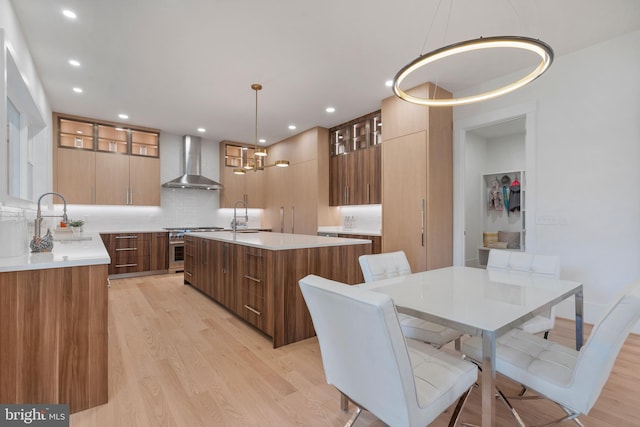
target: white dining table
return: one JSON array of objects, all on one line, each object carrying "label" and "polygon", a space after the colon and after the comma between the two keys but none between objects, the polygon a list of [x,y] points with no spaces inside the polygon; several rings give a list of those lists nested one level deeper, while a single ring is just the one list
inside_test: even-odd
[{"label": "white dining table", "polygon": [[398,312],[403,313],[459,330],[464,333],[482,337],[483,355],[481,363],[482,427],[495,426],[495,360],[496,338],[532,318],[534,314],[573,296],[575,300],[575,312],[576,350],[583,346],[583,286],[579,282],[555,279],[515,272],[493,271],[468,267],[447,267],[368,283],[361,286],[391,296]]}]

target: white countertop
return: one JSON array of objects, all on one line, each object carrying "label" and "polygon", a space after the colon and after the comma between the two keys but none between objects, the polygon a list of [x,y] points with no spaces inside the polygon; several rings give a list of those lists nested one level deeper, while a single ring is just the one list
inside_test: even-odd
[{"label": "white countertop", "polygon": [[322,226],[318,228],[318,233],[324,233],[347,234],[359,235],[376,236],[381,236],[381,230],[377,229],[377,230],[354,227],[334,226]]},{"label": "white countertop", "polygon": [[242,245],[272,250],[282,250],[349,245],[364,244],[371,243],[371,240],[331,237],[326,237],[310,235],[293,234],[266,232],[247,232],[249,233],[237,232],[234,237],[234,232],[196,232],[188,234],[193,236],[215,240],[224,241]]},{"label": "white countertop", "polygon": [[79,234],[59,235],[54,237],[54,246],[52,252],[44,253],[32,253],[28,252],[20,256],[0,258],[0,272],[4,272],[58,268],[104,264],[110,264],[110,258],[101,238],[98,233],[83,232]]}]

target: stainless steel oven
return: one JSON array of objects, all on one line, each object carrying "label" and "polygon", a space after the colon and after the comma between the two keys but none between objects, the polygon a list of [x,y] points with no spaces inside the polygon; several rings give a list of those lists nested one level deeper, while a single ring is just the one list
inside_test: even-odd
[{"label": "stainless steel oven", "polygon": [[177,227],[173,228],[165,228],[165,230],[169,231],[168,247],[169,259],[169,264],[168,269],[170,273],[175,273],[184,271],[184,261],[185,257],[184,240],[184,234],[189,232],[204,231],[220,231],[224,229],[221,227]]},{"label": "stainless steel oven", "polygon": [[184,240],[176,241],[177,240],[171,241],[170,239],[169,244],[169,264],[168,268],[170,273],[175,273],[184,271]]}]

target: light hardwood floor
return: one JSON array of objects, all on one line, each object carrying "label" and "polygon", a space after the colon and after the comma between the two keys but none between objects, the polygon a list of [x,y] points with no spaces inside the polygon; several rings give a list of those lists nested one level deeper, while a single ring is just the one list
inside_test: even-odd
[{"label": "light hardwood floor", "polygon": [[[343,426],[350,416],[339,409],[339,393],[325,382],[317,339],[312,338],[274,350],[269,339],[190,286],[183,285],[181,274],[113,280],[109,293],[109,403],[71,415],[71,427],[152,426]],[[581,418],[586,427],[640,426],[640,336],[632,335],[626,342],[604,391],[589,416]],[[525,421],[540,424],[561,414],[561,409],[547,401],[515,402]],[[573,339],[573,321],[559,320],[550,338],[570,345]],[[474,390],[463,414],[463,421],[479,423],[480,390]],[[497,427],[514,425],[504,406],[497,402]],[[363,427],[379,427],[385,425],[366,412],[355,425]],[[517,386],[499,377],[498,382],[507,391],[516,391]],[[448,412],[431,424],[436,427],[447,426]]]}]

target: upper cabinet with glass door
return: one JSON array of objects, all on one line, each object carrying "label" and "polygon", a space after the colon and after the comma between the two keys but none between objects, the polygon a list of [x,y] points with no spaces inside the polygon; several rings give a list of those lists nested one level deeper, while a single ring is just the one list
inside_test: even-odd
[{"label": "upper cabinet with glass door", "polygon": [[118,154],[123,154],[159,158],[159,132],[137,129],[113,123],[98,122],[90,119],[77,118],[72,116],[66,117],[56,113],[58,129],[58,147],[67,148],[73,148]]},{"label": "upper cabinet with glass door", "polygon": [[381,203],[380,169],[381,165],[380,145],[382,141],[381,111],[379,110],[330,129],[330,154],[329,169],[330,191],[330,206],[373,204]]}]

